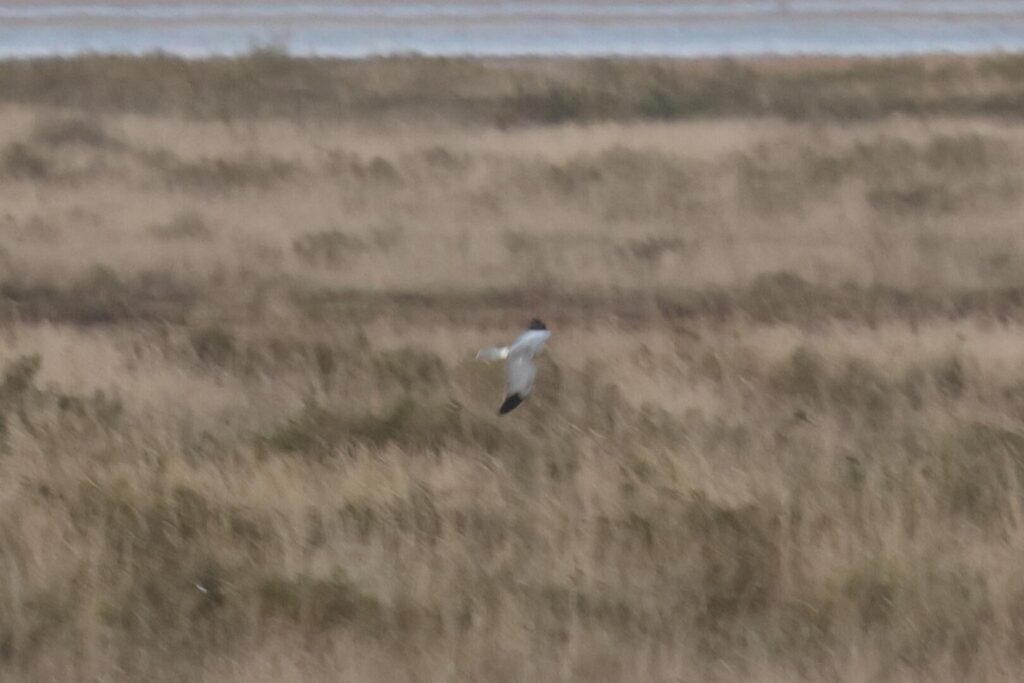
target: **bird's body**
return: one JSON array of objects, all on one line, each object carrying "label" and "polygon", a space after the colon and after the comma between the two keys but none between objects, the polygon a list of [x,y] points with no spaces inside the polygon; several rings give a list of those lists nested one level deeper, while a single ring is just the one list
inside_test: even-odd
[{"label": "bird's body", "polygon": [[510,346],[489,348],[480,351],[477,355],[477,360],[506,360],[506,397],[499,410],[500,415],[506,414],[523,402],[532,390],[536,373],[534,358],[544,350],[544,346],[551,334],[540,320],[534,320],[529,329],[518,337]]}]

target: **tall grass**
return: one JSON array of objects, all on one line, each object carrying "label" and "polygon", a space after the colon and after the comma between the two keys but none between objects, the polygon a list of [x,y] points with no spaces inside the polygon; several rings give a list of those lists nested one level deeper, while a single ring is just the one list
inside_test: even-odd
[{"label": "tall grass", "polygon": [[[90,58],[12,63],[0,67],[0,260],[0,676],[3,680],[216,681],[1015,681],[1024,641],[1022,477],[1024,473],[1024,247],[1020,221],[1024,135],[1018,122],[974,105],[1018,86],[1013,58],[829,63],[478,62],[466,60],[303,61],[269,53],[236,60]],[[534,315],[554,330],[532,397],[501,419],[502,368],[473,362],[475,350],[510,338]],[[840,111],[837,83],[856,86]],[[874,118],[901,108],[912,117]]]},{"label": "tall grass", "polygon": [[663,59],[487,60],[409,56],[353,60],[291,57],[278,51],[259,49],[245,56],[196,61],[161,55],[142,57],[103,56],[11,60],[0,64],[0,98],[1,102],[84,109],[96,112],[161,113],[216,120],[244,120],[267,117],[375,121],[388,118],[450,120],[508,125],[621,120],[674,120],[723,116],[778,116],[800,120],[871,120],[891,114],[1019,117],[1024,90],[1019,56],[856,59],[724,59],[693,61]]}]

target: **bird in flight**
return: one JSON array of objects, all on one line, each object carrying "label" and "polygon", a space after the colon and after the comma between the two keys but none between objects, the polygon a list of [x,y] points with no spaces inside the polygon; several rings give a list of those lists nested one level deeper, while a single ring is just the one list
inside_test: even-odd
[{"label": "bird in flight", "polygon": [[499,415],[505,415],[523,402],[532,390],[536,373],[534,358],[543,351],[545,343],[551,335],[542,321],[533,318],[528,330],[519,336],[510,346],[492,347],[481,350],[476,356],[477,360],[489,361],[506,360],[506,397],[499,410]]}]

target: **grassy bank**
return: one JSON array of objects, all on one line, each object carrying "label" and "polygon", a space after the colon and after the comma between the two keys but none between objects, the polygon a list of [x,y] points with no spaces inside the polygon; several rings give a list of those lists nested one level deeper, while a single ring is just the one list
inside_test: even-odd
[{"label": "grassy bank", "polygon": [[165,55],[142,57],[99,56],[8,61],[0,64],[0,103],[80,107],[97,112],[168,114],[202,119],[225,120],[277,117],[306,120],[322,119],[378,122],[382,118],[510,125],[608,121],[659,121],[731,116],[843,121],[870,120],[892,114],[920,116],[973,115],[1019,118],[1024,110],[1024,58],[1017,54],[982,57],[916,57],[868,59],[827,58],[782,58],[683,60],[651,59],[477,59],[402,57],[357,60],[294,58],[269,49],[238,58],[187,60]]},{"label": "grassy bank", "polygon": [[[187,62],[165,58],[34,61],[0,64],[0,669],[4,680],[161,681],[1016,681],[1024,645],[1024,518],[1021,489],[1024,466],[1024,235],[1021,224],[1024,129],[1016,113],[990,103],[1018,96],[1023,83],[1016,58],[867,62],[488,62],[412,59],[319,63],[261,53],[242,60]],[[533,397],[500,420],[502,369],[474,363],[476,349],[511,338],[534,315],[554,330]],[[685,107],[647,114],[639,104],[660,78]],[[589,94],[562,110],[565,92]]]}]

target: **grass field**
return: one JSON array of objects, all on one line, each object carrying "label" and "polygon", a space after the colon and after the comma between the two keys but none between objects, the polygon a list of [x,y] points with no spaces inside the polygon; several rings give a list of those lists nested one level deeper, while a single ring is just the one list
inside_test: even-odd
[{"label": "grass field", "polygon": [[[101,58],[0,63],[0,678],[6,681],[526,681],[844,681],[1018,681],[1024,662],[1024,61],[1016,58],[873,61],[686,62],[387,60],[315,63],[262,53],[234,61]],[[533,397],[501,419],[502,368],[473,362],[476,349],[512,339],[536,315],[554,331]]]}]

